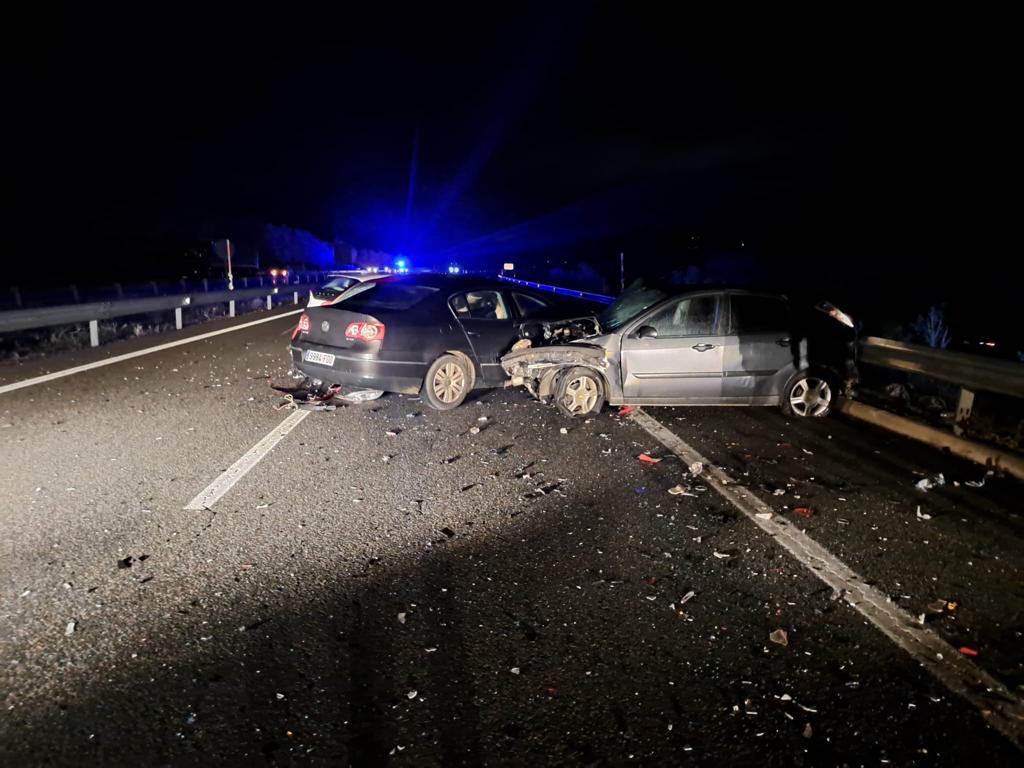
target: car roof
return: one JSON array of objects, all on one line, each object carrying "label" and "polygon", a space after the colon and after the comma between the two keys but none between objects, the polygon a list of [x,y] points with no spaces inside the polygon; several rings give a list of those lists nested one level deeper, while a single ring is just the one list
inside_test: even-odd
[{"label": "car roof", "polygon": [[399,282],[455,291],[462,290],[485,289],[493,289],[498,290],[511,286],[510,284],[495,278],[437,273],[420,273],[418,274],[393,274],[389,276],[383,276],[390,282]]}]

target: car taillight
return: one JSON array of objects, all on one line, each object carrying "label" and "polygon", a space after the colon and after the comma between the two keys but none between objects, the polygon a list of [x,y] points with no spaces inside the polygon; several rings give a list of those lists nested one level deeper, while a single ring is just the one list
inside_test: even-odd
[{"label": "car taillight", "polygon": [[301,333],[307,333],[310,328],[310,320],[307,314],[303,313],[300,317],[298,323],[292,333],[291,338],[293,340]]},{"label": "car taillight", "polygon": [[363,322],[352,322],[346,327],[345,334],[347,338],[363,340],[364,341],[378,341],[384,338],[385,332],[385,328],[384,324]]}]

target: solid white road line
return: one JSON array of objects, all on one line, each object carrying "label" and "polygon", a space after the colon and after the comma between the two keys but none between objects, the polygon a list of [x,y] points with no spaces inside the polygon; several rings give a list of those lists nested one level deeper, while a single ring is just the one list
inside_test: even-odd
[{"label": "solid white road line", "polygon": [[201,334],[195,336],[166,343],[63,370],[0,386],[0,394],[44,383],[68,376],[121,362],[176,347],[221,335],[293,315],[305,310],[298,309],[226,328]]},{"label": "solid white road line", "polygon": [[[632,419],[688,465],[700,461],[704,466],[701,476],[713,488],[844,599],[895,643],[926,668],[950,690],[960,695],[980,710],[990,724],[1020,747],[1024,746],[1024,704],[1017,696],[947,643],[935,632],[921,625],[910,615],[894,604],[879,591],[865,583],[859,575],[805,533],[777,514],[752,492],[737,484],[721,469],[712,465],[691,446],[645,412],[637,410]],[[769,520],[757,517],[758,513],[771,513]]]},{"label": "solid white road line", "polygon": [[298,410],[293,412],[230,467],[219,475],[215,480],[186,505],[183,509],[193,511],[209,509],[222,497],[308,415],[311,411]]}]

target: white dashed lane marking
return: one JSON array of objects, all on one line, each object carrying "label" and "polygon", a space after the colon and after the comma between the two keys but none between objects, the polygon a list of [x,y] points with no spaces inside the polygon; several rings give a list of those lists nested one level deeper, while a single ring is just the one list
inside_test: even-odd
[{"label": "white dashed lane marking", "polygon": [[[737,484],[721,469],[712,465],[695,449],[647,413],[637,410],[633,416],[634,421],[688,465],[699,461],[705,466],[701,477],[721,495],[836,592],[891,640],[921,664],[951,691],[961,696],[981,711],[991,725],[1005,735],[1019,748],[1024,744],[1024,705],[1015,694],[951,646],[932,630],[918,624],[916,620],[863,580],[857,573],[806,534],[778,515],[751,491]],[[757,517],[758,513],[771,515],[766,519]]]},{"label": "white dashed lane marking", "polygon": [[216,479],[185,506],[184,510],[203,510],[211,508],[217,501],[230,491],[232,487],[260,461],[311,412],[301,410],[293,412],[230,467],[219,475]]}]

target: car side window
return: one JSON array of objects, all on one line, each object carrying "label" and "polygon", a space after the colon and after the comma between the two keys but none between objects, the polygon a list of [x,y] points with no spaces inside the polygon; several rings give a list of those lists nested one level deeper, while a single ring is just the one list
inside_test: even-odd
[{"label": "car side window", "polygon": [[733,334],[745,334],[763,332],[782,332],[787,330],[790,324],[789,311],[786,302],[780,298],[764,296],[734,295],[730,297],[731,307],[731,328]]},{"label": "car side window", "polygon": [[471,291],[453,296],[450,301],[450,306],[457,316],[461,318],[478,319],[505,320],[509,319],[509,313],[500,292],[494,291]]},{"label": "car side window", "polygon": [[513,293],[512,296],[521,317],[526,318],[535,317],[544,313],[549,308],[547,303],[536,297],[529,295],[518,293]]},{"label": "car side window", "polygon": [[714,295],[705,295],[683,299],[669,304],[656,312],[641,324],[651,326],[657,330],[658,338],[667,338],[691,336],[706,336],[715,335],[718,325],[718,297]]}]

